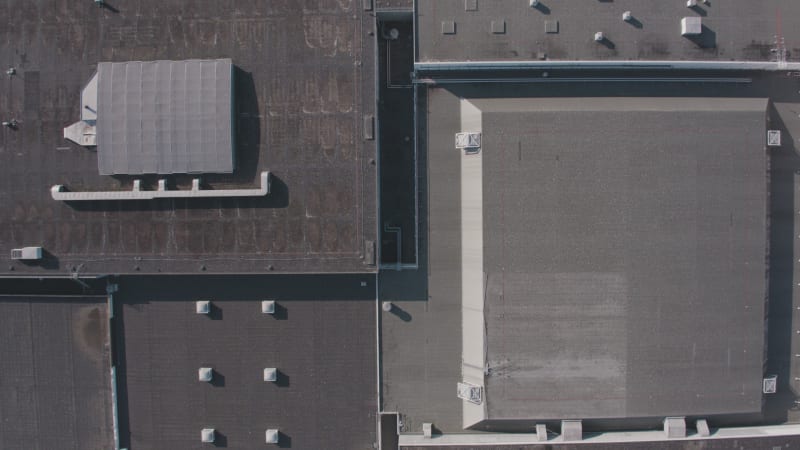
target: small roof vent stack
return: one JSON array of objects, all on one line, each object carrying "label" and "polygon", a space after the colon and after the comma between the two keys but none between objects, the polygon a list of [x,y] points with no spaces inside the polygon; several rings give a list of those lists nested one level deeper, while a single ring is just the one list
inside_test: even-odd
[{"label": "small roof vent stack", "polygon": [[684,17],[681,21],[681,32],[682,36],[702,35],[702,19],[699,17]]},{"label": "small roof vent stack", "polygon": [[266,443],[271,444],[278,444],[279,440],[280,434],[278,429],[267,429],[265,435],[266,440],[265,438]]},{"label": "small roof vent stack", "polygon": [[767,147],[781,147],[781,130],[767,130]]},{"label": "small roof vent stack", "polygon": [[206,300],[201,300],[196,302],[196,313],[199,314],[209,314],[210,310],[210,301]]},{"label": "small roof vent stack", "polygon": [[596,32],[594,36],[594,40],[597,42],[601,42],[604,41],[605,38],[603,32]]},{"label": "small roof vent stack", "polygon": [[275,312],[275,301],[273,300],[265,300],[263,301],[262,302],[262,306],[261,310],[263,314],[274,314]]},{"label": "small roof vent stack", "polygon": [[201,442],[206,443],[213,443],[215,440],[215,430],[212,428],[204,428],[201,432]]},{"label": "small roof vent stack", "polygon": [[202,382],[211,382],[213,378],[213,369],[208,367],[201,367],[198,371],[198,380]]},{"label": "small roof vent stack", "polygon": [[277,379],[277,369],[275,368],[265,368],[263,372],[263,378],[265,382],[275,382]]},{"label": "small roof vent stack", "polygon": [[622,16],[622,19],[627,22],[629,22],[631,21],[633,17],[631,11],[625,11]]},{"label": "small roof vent stack", "polygon": [[777,375],[771,375],[763,378],[763,390],[762,390],[764,394],[773,394],[777,392]]}]

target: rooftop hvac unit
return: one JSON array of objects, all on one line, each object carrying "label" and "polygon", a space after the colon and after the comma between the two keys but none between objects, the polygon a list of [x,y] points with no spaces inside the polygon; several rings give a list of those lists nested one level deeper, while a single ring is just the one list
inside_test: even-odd
[{"label": "rooftop hvac unit", "polygon": [[196,313],[199,314],[209,314],[210,310],[210,301],[205,300],[201,300],[196,302]]},{"label": "rooftop hvac unit", "polygon": [[213,377],[213,369],[208,367],[203,367],[198,370],[198,377],[199,381],[204,382],[208,382],[212,381]]},{"label": "rooftop hvac unit", "polygon": [[42,247],[25,247],[17,249],[11,249],[11,259],[16,260],[42,260]]},{"label": "rooftop hvac unit", "polygon": [[274,314],[275,310],[275,301],[273,300],[266,300],[262,301],[262,313],[265,314]]},{"label": "rooftop hvac unit", "polygon": [[275,382],[277,379],[277,369],[275,368],[265,368],[263,372],[263,377],[265,382]]},{"label": "rooftop hvac unit", "polygon": [[777,389],[777,375],[771,375],[764,378],[763,381],[763,394],[772,394],[776,393]]},{"label": "rooftop hvac unit", "polygon": [[479,386],[477,386],[466,383],[459,382],[457,387],[458,389],[457,396],[462,399],[476,404],[482,404],[482,388]]},{"label": "rooftop hvac unit", "polygon": [[767,147],[781,147],[781,130],[768,130],[767,135]]},{"label": "rooftop hvac unit", "polygon": [[204,428],[201,432],[201,441],[204,443],[213,443],[215,440],[215,430],[212,428]]},{"label": "rooftop hvac unit", "polygon": [[455,134],[455,147],[458,149],[473,150],[477,149],[481,147],[481,132],[461,132]]},{"label": "rooftop hvac unit", "polygon": [[267,429],[266,432],[266,440],[265,438],[266,443],[271,444],[278,444],[280,435],[279,430],[275,429]]}]

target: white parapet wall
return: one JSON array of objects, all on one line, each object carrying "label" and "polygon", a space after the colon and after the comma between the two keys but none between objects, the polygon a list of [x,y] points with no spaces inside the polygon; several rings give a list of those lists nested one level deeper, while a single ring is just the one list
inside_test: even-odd
[{"label": "white parapet wall", "polygon": [[54,185],[51,189],[52,199],[60,201],[97,201],[120,200],[149,200],[161,198],[209,198],[232,197],[258,197],[265,196],[270,193],[270,172],[265,171],[260,174],[260,187],[252,189],[225,189],[215,190],[211,189],[205,190],[201,189],[199,179],[193,180],[193,186],[191,190],[169,190],[165,188],[166,184],[159,182],[159,190],[139,190],[139,183],[134,182],[134,188],[129,191],[83,191],[77,192],[67,191],[66,185]]},{"label": "white parapet wall", "polygon": [[[695,432],[687,433],[686,437],[668,439],[662,430],[642,431],[617,431],[601,433],[584,433],[581,441],[571,441],[570,444],[575,446],[584,444],[645,442],[664,441],[684,441],[714,439],[739,439],[764,437],[787,436],[800,434],[800,424],[787,424],[787,425],[736,427],[714,429],[710,436]],[[445,433],[428,438],[424,438],[422,434],[400,434],[399,439],[400,447],[468,446],[473,447],[509,445],[526,445],[541,444],[538,435],[534,433],[463,433],[449,434]],[[562,435],[553,434],[548,437],[548,442],[553,443],[565,442]]]}]

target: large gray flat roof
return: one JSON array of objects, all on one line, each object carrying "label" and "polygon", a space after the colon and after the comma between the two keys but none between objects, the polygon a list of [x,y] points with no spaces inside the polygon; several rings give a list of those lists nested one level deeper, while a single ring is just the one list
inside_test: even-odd
[{"label": "large gray flat roof", "polygon": [[[211,0],[194,2],[190,18],[183,4],[151,0],[129,3],[105,2],[110,8],[100,8],[94,3],[70,3],[61,8],[29,8],[29,2],[14,0],[0,19],[0,30],[8,31],[0,42],[0,57],[6,67],[16,67],[16,75],[3,78],[9,90],[0,103],[0,120],[20,119],[19,129],[0,128],[0,209],[0,265],[4,276],[66,276],[75,271],[85,274],[180,273],[353,272],[376,271],[373,258],[377,231],[375,142],[364,137],[365,115],[375,115],[374,40],[365,37],[374,17],[359,4],[283,2],[239,3],[228,9]],[[49,190],[53,184],[65,184],[73,191],[132,190],[134,175],[99,176],[96,152],[63,140],[63,128],[80,118],[80,91],[97,69],[98,61],[190,60],[229,58],[235,63],[235,148],[237,168],[232,174],[202,175],[204,189],[245,189],[259,186],[261,172],[271,172],[271,193],[263,198],[176,199],[124,202],[105,201],[71,204],[52,200]],[[9,259],[10,249],[32,245],[44,246],[46,259],[42,264],[24,264]],[[191,189],[193,175],[164,175],[172,189]],[[140,175],[143,190],[156,190],[158,175]],[[37,27],[36,34],[21,33],[21,27]]]},{"label": "large gray flat roof", "polygon": [[5,449],[40,448],[97,449],[114,447],[108,330],[108,314],[105,297],[31,296],[0,296],[0,378],[0,447]]},{"label": "large gray flat roof", "polygon": [[98,64],[97,152],[99,172],[103,175],[128,174],[229,173],[234,171],[233,122],[233,67],[230,59],[215,60],[102,62]]},{"label": "large gray flat roof", "polygon": [[[239,449],[265,447],[265,429],[274,428],[281,432],[279,448],[316,449],[332,448],[357,449],[371,448],[376,439],[376,405],[375,275],[338,275],[334,276],[178,277],[121,280],[115,299],[115,349],[118,359],[121,447],[142,450],[204,448],[200,441],[201,428],[216,428],[216,446]],[[195,300],[211,300],[211,313],[206,315],[195,313]],[[212,367],[215,373],[211,383],[198,381],[198,368]],[[261,313],[261,299],[275,299],[277,309],[273,315]],[[277,382],[263,381],[263,368],[278,368]]]},{"label": "large gray flat roof", "polygon": [[766,283],[767,210],[766,99],[655,98],[483,99],[471,101],[483,113],[483,195],[485,296],[487,416],[491,419],[529,418],[534,419],[639,417],[760,412],[761,408]]},{"label": "large gray flat roof", "polygon": [[[560,60],[740,60],[767,61],[774,60],[775,35],[782,32],[789,52],[789,60],[797,62],[800,57],[800,30],[797,26],[800,15],[800,3],[793,0],[731,0],[703,3],[692,9],[686,7],[686,1],[632,0],[569,2],[542,0],[538,8],[532,8],[527,1],[490,1],[438,0],[417,2],[418,61],[430,62],[437,61],[537,60],[542,58]],[[702,35],[691,37],[681,36],[681,21],[682,17],[701,17],[704,27]],[[634,20],[626,22],[621,19],[624,11],[631,11]],[[594,40],[595,32],[603,32],[605,40],[599,43]],[[443,34],[443,30],[452,30],[454,34]],[[476,8],[466,8],[474,3]]]}]

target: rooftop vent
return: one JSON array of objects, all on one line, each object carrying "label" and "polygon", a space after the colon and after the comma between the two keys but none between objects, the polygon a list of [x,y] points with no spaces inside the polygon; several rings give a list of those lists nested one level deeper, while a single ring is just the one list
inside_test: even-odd
[{"label": "rooftop vent", "polygon": [[482,388],[479,386],[477,386],[466,383],[459,382],[457,386],[458,390],[457,394],[458,398],[477,404],[482,404]]},{"label": "rooftop vent", "polygon": [[24,248],[12,249],[11,252],[11,259],[16,260],[42,260],[42,247],[22,247]]},{"label": "rooftop vent", "polygon": [[702,34],[702,19],[699,17],[684,17],[681,21],[681,32],[682,36],[687,36],[698,35]]},{"label": "rooftop vent", "polygon": [[772,394],[776,393],[777,387],[777,375],[771,375],[764,378],[763,381],[763,394]]},{"label": "rooftop vent", "polygon": [[203,367],[198,370],[198,377],[199,381],[204,382],[211,382],[213,377],[213,369],[208,367]]},{"label": "rooftop vent", "polygon": [[206,300],[201,300],[196,302],[196,313],[199,314],[209,314],[210,310],[210,301]]},{"label": "rooftop vent", "polygon": [[625,11],[622,16],[622,19],[627,22],[631,21],[633,17],[631,11]]},{"label": "rooftop vent", "polygon": [[772,147],[781,147],[781,130],[768,130],[767,135],[767,146]]},{"label": "rooftop vent", "polygon": [[275,310],[275,301],[273,300],[265,300],[263,301],[262,302],[262,306],[261,310],[263,314],[274,314]]},{"label": "rooftop vent", "polygon": [[601,42],[604,41],[605,38],[603,32],[596,32],[594,36],[594,40],[597,42]]},{"label": "rooftop vent", "polygon": [[689,8],[693,8],[697,6],[697,0],[687,0],[686,5]]},{"label": "rooftop vent", "polygon": [[263,372],[263,377],[265,382],[275,382],[277,379],[277,369],[275,368],[265,368]]},{"label": "rooftop vent", "polygon": [[460,133],[456,133],[455,138],[455,148],[460,149],[473,150],[481,147],[481,132],[462,132]]},{"label": "rooftop vent", "polygon": [[201,432],[201,441],[204,443],[213,443],[215,440],[215,430],[212,428],[204,428]]},{"label": "rooftop vent", "polygon": [[279,430],[275,429],[267,429],[265,435],[266,433],[265,439],[266,443],[271,444],[278,444],[279,442],[279,436],[280,438]]},{"label": "rooftop vent", "polygon": [[491,22],[491,30],[493,34],[505,34],[506,32],[506,25],[505,20],[497,20]]}]

